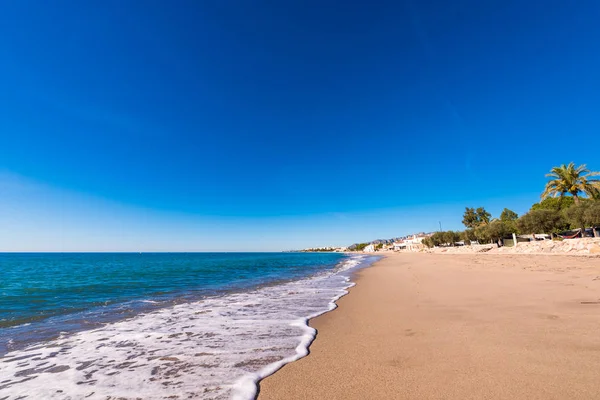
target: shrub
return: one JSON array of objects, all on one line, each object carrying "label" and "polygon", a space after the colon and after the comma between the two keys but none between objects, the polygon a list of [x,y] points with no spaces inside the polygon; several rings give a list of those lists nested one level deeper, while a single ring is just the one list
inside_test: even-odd
[{"label": "shrub", "polygon": [[566,229],[568,225],[560,212],[556,210],[541,209],[531,210],[518,219],[516,225],[520,232],[532,234],[540,233],[553,234]]},{"label": "shrub", "polygon": [[578,204],[576,204],[564,210],[563,209],[563,214],[568,222],[570,223],[572,229],[581,229],[582,235],[585,231],[586,219],[585,215],[590,203],[588,202],[581,202]]},{"label": "shrub", "polygon": [[594,234],[595,238],[600,236],[596,227],[600,226],[600,201],[593,201],[589,206],[585,212],[584,216],[586,223],[593,227]]}]

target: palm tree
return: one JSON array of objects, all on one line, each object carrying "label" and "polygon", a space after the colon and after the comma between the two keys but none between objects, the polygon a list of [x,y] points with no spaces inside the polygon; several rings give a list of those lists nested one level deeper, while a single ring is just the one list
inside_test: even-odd
[{"label": "palm tree", "polygon": [[552,178],[546,185],[545,189],[541,196],[544,199],[550,197],[562,197],[567,193],[572,195],[576,204],[579,204],[579,194],[584,193],[589,197],[596,198],[600,197],[600,180],[591,178],[591,177],[600,175],[600,172],[592,172],[583,164],[577,167],[572,162],[567,165],[564,164],[558,167],[553,167],[551,171],[546,177]]}]

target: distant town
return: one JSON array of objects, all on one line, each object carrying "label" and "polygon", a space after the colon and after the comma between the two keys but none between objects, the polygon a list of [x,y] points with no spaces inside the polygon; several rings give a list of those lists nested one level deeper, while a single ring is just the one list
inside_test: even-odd
[{"label": "distant town", "polygon": [[356,243],[346,247],[339,247],[329,246],[309,248],[299,250],[302,252],[364,252],[395,251],[407,250],[412,251],[418,251],[424,248],[423,240],[428,237],[432,236],[433,232],[427,233],[421,232],[402,237],[398,237],[389,239],[378,239],[370,242]]}]

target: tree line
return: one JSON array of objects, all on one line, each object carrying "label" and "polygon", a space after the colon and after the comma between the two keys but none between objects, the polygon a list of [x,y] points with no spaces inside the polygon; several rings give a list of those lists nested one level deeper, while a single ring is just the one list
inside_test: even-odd
[{"label": "tree line", "polygon": [[600,180],[592,178],[600,175],[600,172],[591,172],[583,165],[575,167],[574,163],[553,168],[546,176],[550,178],[541,196],[542,200],[538,203],[533,204],[529,211],[521,216],[511,210],[505,208],[498,218],[494,218],[483,207],[475,208],[466,207],[462,222],[466,229],[462,231],[445,231],[437,232],[423,240],[423,244],[429,247],[449,245],[453,246],[458,242],[462,241],[466,244],[476,241],[480,243],[492,243],[501,241],[513,234],[549,234],[553,239],[559,233],[571,230],[580,229],[580,236],[583,237],[586,227],[592,227],[594,236],[599,237],[599,232],[597,228],[600,224]]}]

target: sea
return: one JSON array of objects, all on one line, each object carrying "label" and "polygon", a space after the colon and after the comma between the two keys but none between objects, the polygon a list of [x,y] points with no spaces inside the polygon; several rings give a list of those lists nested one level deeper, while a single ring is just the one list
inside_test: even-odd
[{"label": "sea", "polygon": [[337,253],[25,253],[0,254],[0,400],[43,399],[103,399],[254,399],[257,394],[259,381],[288,363],[306,355],[316,333],[307,323],[309,319],[336,308],[335,301],[348,292],[353,272],[374,262],[378,257]]}]

